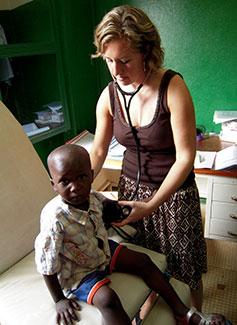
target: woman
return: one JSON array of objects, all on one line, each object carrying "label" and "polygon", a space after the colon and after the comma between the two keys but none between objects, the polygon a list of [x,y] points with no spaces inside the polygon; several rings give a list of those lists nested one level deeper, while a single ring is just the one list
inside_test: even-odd
[{"label": "woman", "polygon": [[93,147],[90,155],[95,176],[99,173],[104,162],[113,133],[118,141],[126,147],[121,175],[119,183],[119,200],[130,200],[135,189],[138,168],[137,159],[137,148],[129,124],[126,107],[131,96],[127,95],[125,101],[118,87],[129,93],[142,88],[131,98],[129,113],[132,125],[140,145],[141,167],[141,175],[139,189],[131,202],[120,202],[132,208],[130,215],[117,225],[121,226],[130,223],[140,228],[142,235],[140,244],[153,250],[164,253],[167,257],[168,270],[171,275],[188,284],[191,289],[192,304],[201,312],[202,298],[202,273],[206,273],[206,246],[203,234],[198,191],[195,182],[193,168],[196,149],[196,136],[194,107],[188,88],[180,75],[173,71],[162,68],[164,54],[157,29],[143,11],[131,6],[121,6],[113,9],[105,15],[95,31],[95,45],[98,51],[92,57],[102,57],[106,62],[111,75],[114,80],[103,90],[97,104],[97,123]]}]

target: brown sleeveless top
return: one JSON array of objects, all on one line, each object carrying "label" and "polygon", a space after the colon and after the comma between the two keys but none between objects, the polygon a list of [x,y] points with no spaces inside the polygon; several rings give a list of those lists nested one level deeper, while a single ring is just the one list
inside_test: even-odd
[{"label": "brown sleeveless top", "polygon": [[[144,184],[157,189],[161,185],[169,170],[175,161],[175,149],[172,131],[170,121],[170,113],[167,104],[167,91],[170,80],[177,73],[171,70],[167,70],[164,74],[160,85],[155,113],[151,122],[147,125],[135,128],[140,146],[141,172],[141,177],[140,182]],[[113,82],[109,82],[109,88],[110,100],[113,117],[113,124],[114,134],[118,142],[122,145],[126,147],[123,160],[122,171],[123,174],[136,182],[138,168],[136,144],[129,126],[123,118],[116,86]],[[182,186],[187,186],[192,184],[194,179],[194,172],[192,171]]]}]

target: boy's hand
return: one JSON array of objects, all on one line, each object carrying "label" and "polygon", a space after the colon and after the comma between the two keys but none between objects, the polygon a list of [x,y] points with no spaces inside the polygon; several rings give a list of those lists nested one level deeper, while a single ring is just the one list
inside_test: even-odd
[{"label": "boy's hand", "polygon": [[79,310],[80,310],[80,307],[77,302],[71,299],[60,299],[56,304],[56,310],[57,314],[56,319],[56,324],[60,325],[60,322],[65,325],[73,325],[73,321],[79,321],[79,319],[74,310],[74,309]]}]

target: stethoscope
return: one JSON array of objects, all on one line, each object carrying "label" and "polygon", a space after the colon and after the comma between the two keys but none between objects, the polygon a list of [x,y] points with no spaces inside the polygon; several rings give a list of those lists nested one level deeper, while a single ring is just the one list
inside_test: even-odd
[{"label": "stethoscope", "polygon": [[[111,74],[115,84],[124,101],[124,105],[129,126],[131,130],[136,146],[137,150],[138,168],[136,184],[135,190],[131,196],[128,201],[132,201],[134,198],[138,190],[140,182],[141,170],[140,147],[135,128],[132,124],[129,111],[130,109],[131,102],[134,96],[140,91],[148,77],[150,74],[151,68],[148,73],[143,82],[139,85],[135,91],[131,92],[127,92],[122,89],[117,82],[116,77]],[[122,220],[128,217],[131,211],[131,207],[118,205],[116,201],[113,205],[113,213],[117,216]],[[140,237],[141,231],[138,227],[137,232],[134,236],[129,235],[125,230],[119,227],[110,224],[109,221],[110,226],[124,239],[133,241]],[[109,208],[109,204],[107,204],[107,211]],[[129,96],[128,102],[126,96]],[[106,209],[106,205],[104,205],[104,209]]]},{"label": "stethoscope", "polygon": [[[131,92],[127,92],[122,89],[117,82],[115,77],[112,75],[115,84],[123,99],[127,118],[129,126],[131,130],[136,146],[137,152],[138,168],[137,175],[136,186],[135,190],[131,196],[128,201],[132,201],[134,198],[139,188],[141,172],[141,168],[140,147],[139,140],[137,137],[136,130],[134,126],[132,124],[129,111],[130,111],[130,108],[131,102],[134,96],[140,91],[148,77],[149,77],[151,70],[151,68],[148,73],[143,82],[139,85],[135,91]],[[119,227],[111,226],[122,238],[133,241],[135,239],[140,237],[141,231],[138,227],[137,229],[137,233],[133,236],[129,235],[126,231]],[[130,213],[131,209],[131,208],[124,206],[125,207],[121,207],[121,212],[125,219]],[[129,96],[128,102],[126,96]]]},{"label": "stethoscope", "polygon": [[[124,103],[124,105],[128,122],[130,128],[136,145],[137,153],[138,170],[137,173],[136,187],[135,190],[132,195],[129,199],[129,202],[133,200],[138,190],[140,182],[141,172],[141,166],[140,147],[139,140],[137,136],[136,129],[132,124],[129,111],[130,111],[130,108],[131,102],[133,98],[141,89],[148,78],[151,72],[151,68],[147,74],[143,82],[139,85],[135,91],[131,92],[127,92],[122,89],[119,85],[115,77],[112,74],[112,77],[116,86],[118,90],[122,96]],[[127,100],[126,96],[130,97],[127,102]]]}]

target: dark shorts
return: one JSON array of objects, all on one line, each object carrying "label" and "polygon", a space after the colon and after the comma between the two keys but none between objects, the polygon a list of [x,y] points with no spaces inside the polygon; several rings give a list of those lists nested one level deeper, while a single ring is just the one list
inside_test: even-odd
[{"label": "dark shorts", "polygon": [[110,279],[106,278],[106,276],[112,273],[116,260],[118,254],[120,250],[125,245],[121,245],[112,240],[109,240],[109,244],[111,255],[111,259],[109,264],[107,265],[105,269],[101,271],[102,270],[95,271],[89,274],[82,279],[80,283],[78,288],[72,292],[78,299],[86,302],[90,304],[92,304],[92,300],[95,294],[99,288],[105,284],[109,284],[111,281]]}]

